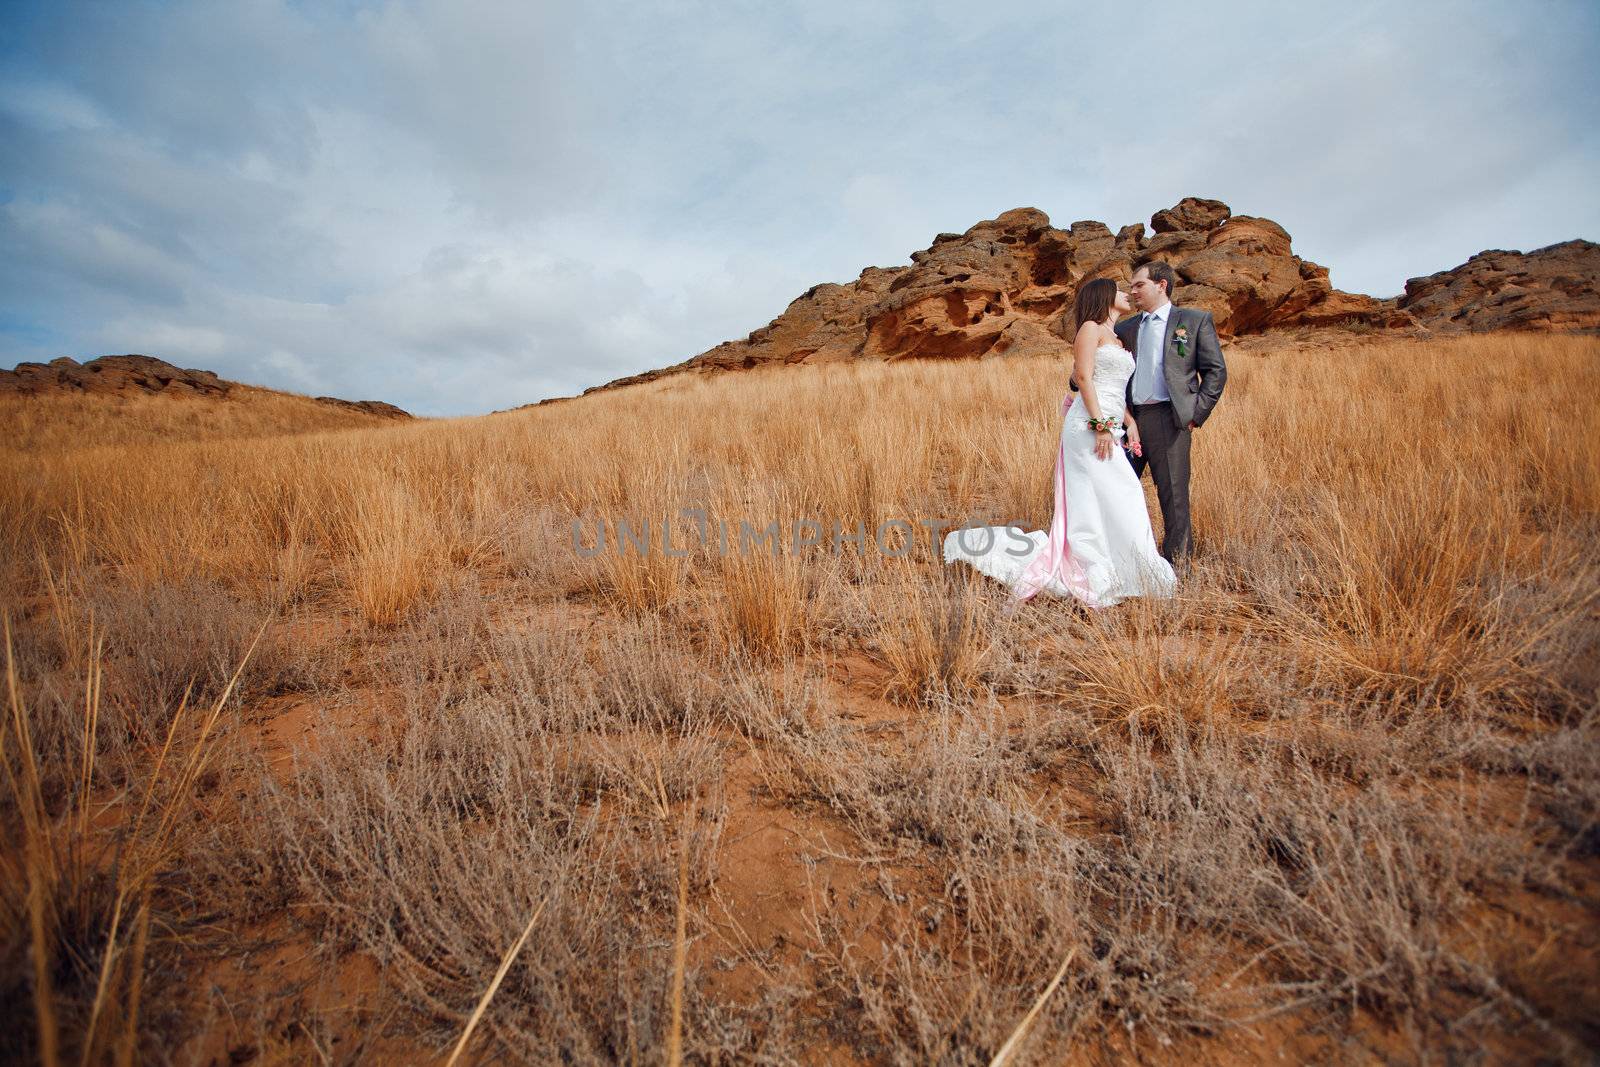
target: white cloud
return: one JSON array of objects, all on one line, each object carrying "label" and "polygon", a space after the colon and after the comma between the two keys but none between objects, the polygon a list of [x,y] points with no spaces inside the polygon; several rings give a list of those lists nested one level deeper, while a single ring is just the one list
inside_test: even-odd
[{"label": "white cloud", "polygon": [[[184,358],[170,361],[180,363],[202,361],[202,369],[209,369],[208,363],[223,355],[237,342],[223,331],[201,326],[185,326],[163,321],[144,322],[116,319],[108,322],[99,329],[97,339],[101,348],[108,351],[119,345],[136,352],[158,352],[180,354]],[[286,353],[274,353],[269,359],[275,367],[294,368],[297,374],[308,374],[309,367],[304,360]]]},{"label": "white cloud", "polygon": [[8,81],[0,84],[0,107],[22,122],[44,130],[92,129],[106,124],[103,116],[92,100],[68,86],[45,81],[29,82]]},{"label": "white cloud", "polygon": [[281,349],[272,349],[261,359],[260,366],[273,372],[284,380],[293,384],[293,390],[313,394],[321,394],[325,378],[305,359],[295,353]]}]

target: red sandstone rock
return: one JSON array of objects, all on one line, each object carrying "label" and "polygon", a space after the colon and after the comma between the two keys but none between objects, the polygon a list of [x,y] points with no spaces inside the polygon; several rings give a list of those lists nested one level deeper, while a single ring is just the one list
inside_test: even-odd
[{"label": "red sandstone rock", "polygon": [[1230,207],[1219,201],[1190,197],[1183,200],[1172,208],[1157,212],[1151,219],[1151,228],[1157,234],[1185,231],[1207,232],[1228,219],[1231,214]]},{"label": "red sandstone rock", "polygon": [[1503,329],[1528,330],[1600,329],[1600,245],[1584,240],[1574,240],[1541,248],[1529,253],[1497,250],[1484,251],[1456,268],[1406,282],[1405,294],[1397,300],[1398,308],[1429,327],[1462,328],[1477,331]]},{"label": "red sandstone rock", "polygon": [[372,400],[351,401],[325,396],[313,398],[318,402],[389,419],[411,419],[411,414],[396,406],[385,402]]},{"label": "red sandstone rock", "polygon": [[[209,371],[178,368],[162,360],[145,355],[129,354],[99,357],[82,364],[69,357],[60,357],[46,364],[25,362],[8,371],[0,369],[0,394],[12,393],[29,396],[89,393],[110,395],[159,394],[174,396],[225,397],[236,387],[236,383],[221,378]],[[398,407],[379,401],[347,401],[329,397],[317,397],[318,401],[387,418],[408,419],[410,415]]]},{"label": "red sandstone rock", "polygon": [[60,357],[47,364],[21,362],[11,371],[0,370],[0,391],[29,395],[72,392],[112,393],[138,392],[220,396],[226,394],[234,385],[208,371],[178,368],[154,357],[130,354],[100,357],[82,365],[70,357]]}]

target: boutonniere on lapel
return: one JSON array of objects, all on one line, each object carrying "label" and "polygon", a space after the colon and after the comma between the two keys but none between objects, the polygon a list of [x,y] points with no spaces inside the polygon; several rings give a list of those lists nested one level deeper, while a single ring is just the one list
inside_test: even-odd
[{"label": "boutonniere on lapel", "polygon": [[1187,358],[1188,354],[1187,348],[1188,340],[1188,333],[1187,328],[1183,326],[1179,326],[1174,332],[1174,339],[1178,352],[1181,357]]}]

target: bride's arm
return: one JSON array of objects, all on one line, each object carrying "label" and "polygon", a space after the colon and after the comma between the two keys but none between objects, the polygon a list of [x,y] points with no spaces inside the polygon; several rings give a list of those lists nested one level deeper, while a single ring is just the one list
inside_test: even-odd
[{"label": "bride's arm", "polygon": [[1091,385],[1095,367],[1098,332],[1094,323],[1084,323],[1077,332],[1073,347],[1074,360],[1071,378],[1090,417],[1097,419],[1101,417],[1097,396]]},{"label": "bride's arm", "polygon": [[[1074,343],[1074,364],[1072,378],[1079,390],[1079,396],[1090,418],[1097,421],[1102,418],[1097,395],[1092,385],[1099,335],[1097,324],[1086,322],[1079,327]],[[1110,458],[1113,440],[1109,431],[1097,431],[1095,435],[1095,453],[1101,459]]]}]

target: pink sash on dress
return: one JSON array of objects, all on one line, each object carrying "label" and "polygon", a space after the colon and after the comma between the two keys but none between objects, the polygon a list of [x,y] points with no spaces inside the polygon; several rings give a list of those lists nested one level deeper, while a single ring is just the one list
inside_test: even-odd
[{"label": "pink sash on dress", "polygon": [[[1071,592],[1092,604],[1097,602],[1080,565],[1071,555],[1067,532],[1064,440],[1058,440],[1054,479],[1054,509],[1045,545],[1029,564],[1012,588],[1012,597],[1018,601],[1028,601],[1054,577]],[[1062,418],[1075,400],[1069,393],[1062,406]]]}]

